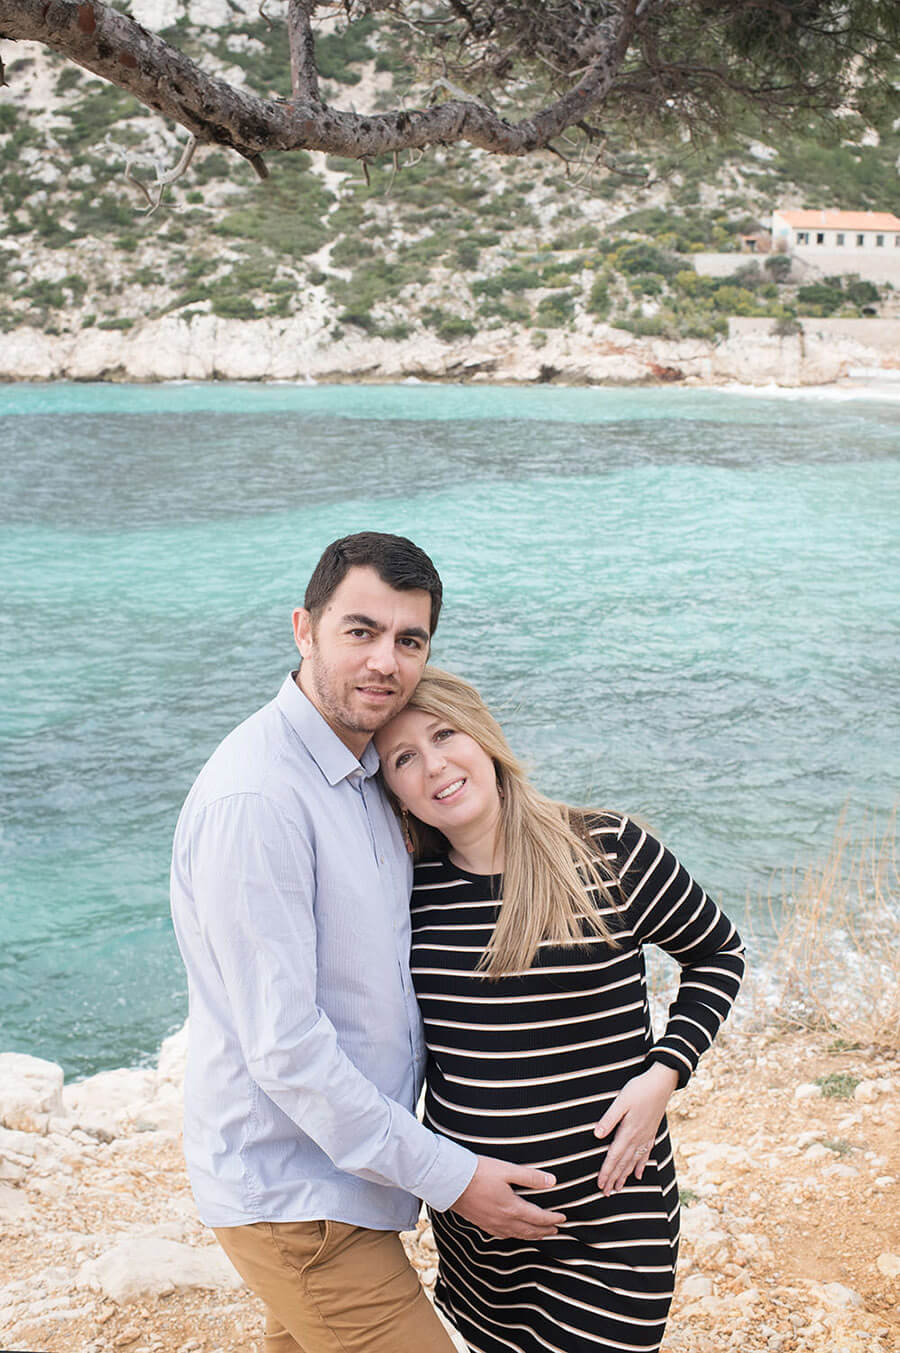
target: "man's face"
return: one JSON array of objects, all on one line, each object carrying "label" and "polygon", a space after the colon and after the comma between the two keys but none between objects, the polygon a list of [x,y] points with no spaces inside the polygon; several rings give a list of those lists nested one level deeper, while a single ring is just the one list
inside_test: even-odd
[{"label": "man's face", "polygon": [[373,733],[404,707],[418,683],[428,657],[431,598],[426,590],[399,591],[384,582],[371,567],[352,567],[332,595],[313,628],[308,610],[301,608],[293,613],[295,639],[303,660],[298,683],[343,742],[358,756],[365,748]]}]

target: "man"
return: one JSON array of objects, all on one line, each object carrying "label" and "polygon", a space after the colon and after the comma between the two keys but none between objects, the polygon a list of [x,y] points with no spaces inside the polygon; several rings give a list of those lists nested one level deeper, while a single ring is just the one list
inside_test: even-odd
[{"label": "man", "polygon": [[408,966],[410,865],[401,832],[375,778],[378,762],[370,737],[408,701],[424,668],[441,605],[441,582],[428,556],[404,538],[363,532],[333,543],[324,551],[293,620],[301,667],[286,678],[276,698],[228,735],[209,761],[188,795],[176,831],[172,870],[172,916],[190,982],[190,1028],[185,1090],[185,1151],[199,1212],[266,1309],[266,1353],[450,1353],[452,1346],[407,1260],[396,1232],[415,1225],[421,1197],[438,1210],[451,1208],[495,1235],[551,1235],[562,1215],[540,1209],[514,1193],[511,1184],[535,1190],[554,1181],[542,1172],[480,1157],[426,1129],[413,1117],[425,1053]]}]

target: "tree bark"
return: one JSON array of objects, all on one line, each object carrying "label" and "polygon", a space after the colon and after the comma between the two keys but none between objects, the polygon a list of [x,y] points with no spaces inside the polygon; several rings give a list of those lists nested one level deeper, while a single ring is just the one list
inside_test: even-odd
[{"label": "tree bark", "polygon": [[257,165],[265,151],[318,150],[343,157],[369,159],[405,149],[464,141],[494,153],[519,156],[546,146],[568,127],[579,122],[606,98],[628,46],[635,22],[633,5],[627,6],[624,18],[577,84],[564,97],[533,116],[511,124],[483,104],[456,99],[430,107],[367,116],[333,109],[319,100],[309,15],[315,5],[306,0],[291,0],[290,40],[295,96],[291,101],[265,100],[210,75],[176,49],[123,14],[95,0],[0,0],[0,39],[37,41],[132,94],[139,101],[190,130],[199,142],[230,147]]},{"label": "tree bark", "polygon": [[292,89],[294,102],[306,99],[321,102],[318,84],[318,73],[315,63],[314,37],[311,24],[311,16],[316,7],[317,0],[289,0],[287,20],[291,63]]}]

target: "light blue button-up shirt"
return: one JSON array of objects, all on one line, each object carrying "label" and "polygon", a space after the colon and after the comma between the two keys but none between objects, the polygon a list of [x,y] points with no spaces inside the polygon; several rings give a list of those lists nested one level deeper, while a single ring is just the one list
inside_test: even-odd
[{"label": "light blue button-up shirt", "polygon": [[329,1219],[377,1229],[404,1229],[415,1225],[420,1198],[443,1211],[463,1192],[475,1170],[473,1153],[423,1127],[414,1116],[424,1065],[424,1040],[409,972],[411,867],[398,824],[375,778],[379,758],[371,744],[357,761],[289,675],[276,698],[228,735],[205,766],[185,802],[176,830],[171,877],[173,920],[189,981],[189,1045],[185,1085],[185,1150],[192,1187],[203,1222],[218,1228],[257,1222]]}]

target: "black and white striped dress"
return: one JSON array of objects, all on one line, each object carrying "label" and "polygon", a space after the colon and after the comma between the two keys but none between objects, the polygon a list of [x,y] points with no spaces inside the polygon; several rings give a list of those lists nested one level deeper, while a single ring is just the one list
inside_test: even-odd
[{"label": "black and white striped dress", "polygon": [[[535,1241],[494,1238],[451,1212],[431,1216],[440,1260],[435,1299],[476,1353],[651,1353],[660,1346],[672,1293],[678,1238],[678,1195],[671,1148],[665,1118],[641,1181],[631,1177],[622,1191],[605,1199],[595,1183],[607,1143],[594,1138],[593,1128],[624,1084],[655,1058],[676,1069],[683,1085],[731,1007],[743,973],[742,943],[733,926],[668,850],[625,816],[604,813],[592,821],[592,834],[621,884],[621,907],[604,913],[622,943],[617,950],[595,937],[581,947],[542,945],[530,970],[490,982],[474,969],[495,925],[503,878],[467,874],[445,858],[417,865],[412,901],[412,971],[429,1049],[425,1117],[428,1126],[481,1154],[551,1170],[558,1180],[555,1188],[528,1196],[567,1215],[558,1237]],[[653,1041],[641,948],[648,941],[661,946],[683,965],[680,984],[663,1036]]]}]

